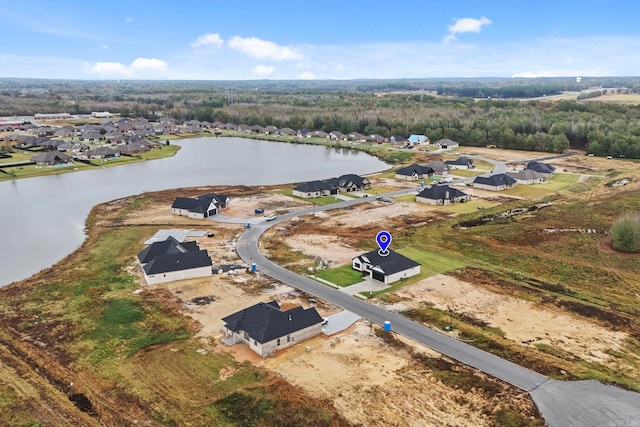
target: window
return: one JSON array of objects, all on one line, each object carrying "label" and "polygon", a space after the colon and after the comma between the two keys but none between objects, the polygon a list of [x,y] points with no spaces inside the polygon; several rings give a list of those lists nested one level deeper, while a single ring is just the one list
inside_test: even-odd
[{"label": "window", "polygon": [[281,342],[281,340],[279,337],[277,340],[277,346],[280,346]]},{"label": "window", "polygon": [[359,269],[360,267],[361,269],[361,264],[357,262],[354,262],[354,267]]},{"label": "window", "polygon": [[290,342],[291,340],[291,336],[289,335],[287,335],[287,342]]},{"label": "window", "polygon": [[245,340],[249,341],[250,338],[248,333],[246,332],[244,332],[244,336],[243,334]]}]

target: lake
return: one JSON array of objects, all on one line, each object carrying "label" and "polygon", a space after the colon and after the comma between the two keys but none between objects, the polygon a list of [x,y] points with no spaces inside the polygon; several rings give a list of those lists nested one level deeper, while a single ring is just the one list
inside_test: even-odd
[{"label": "lake", "polygon": [[176,141],[182,148],[174,157],[86,171],[0,182],[0,200],[4,200],[0,215],[3,234],[5,238],[0,257],[0,286],[24,279],[54,264],[78,248],[85,238],[84,222],[92,207],[98,204],[130,195],[175,188],[216,185],[271,185],[330,178],[348,173],[365,174],[386,170],[389,166],[376,158],[358,151],[321,146],[303,145],[239,138],[205,137]]}]

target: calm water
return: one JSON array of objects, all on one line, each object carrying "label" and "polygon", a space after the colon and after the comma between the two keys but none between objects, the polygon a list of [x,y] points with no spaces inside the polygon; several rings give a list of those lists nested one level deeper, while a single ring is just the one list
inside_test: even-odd
[{"label": "calm water", "polygon": [[174,188],[210,185],[263,185],[286,183],[328,178],[347,173],[365,174],[387,169],[386,164],[364,153],[318,146],[300,145],[235,138],[198,138],[178,141],[182,148],[175,157],[132,164],[59,175],[0,182],[0,198],[3,202],[0,216],[4,240],[0,254],[0,286],[28,277],[42,269],[52,265],[79,247],[84,239],[84,220],[93,206],[111,200],[140,193]]}]

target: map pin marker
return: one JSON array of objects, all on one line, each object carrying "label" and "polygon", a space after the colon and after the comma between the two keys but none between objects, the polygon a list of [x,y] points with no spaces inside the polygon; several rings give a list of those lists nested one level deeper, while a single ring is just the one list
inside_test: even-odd
[{"label": "map pin marker", "polygon": [[390,233],[386,231],[379,231],[376,236],[376,241],[380,249],[378,252],[379,255],[384,256],[390,255],[389,254],[388,248],[392,240]]}]

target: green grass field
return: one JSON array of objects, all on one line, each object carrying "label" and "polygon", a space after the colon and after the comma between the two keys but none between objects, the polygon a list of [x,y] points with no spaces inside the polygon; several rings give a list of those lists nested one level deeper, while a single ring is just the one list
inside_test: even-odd
[{"label": "green grass field", "polygon": [[515,188],[504,191],[505,194],[522,197],[529,199],[537,199],[575,187],[588,185],[577,183],[579,175],[566,173],[559,173],[547,180],[545,184],[517,185]]},{"label": "green grass field", "polygon": [[347,264],[339,267],[322,271],[315,273],[316,276],[342,287],[346,287],[358,283],[362,281],[362,277],[361,273],[353,269],[351,264]]},{"label": "green grass field", "polygon": [[451,258],[441,253],[429,250],[426,250],[414,247],[407,247],[396,250],[401,254],[408,257],[421,264],[421,274],[412,279],[418,280],[435,275],[462,268],[466,266],[466,264]]}]

